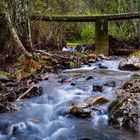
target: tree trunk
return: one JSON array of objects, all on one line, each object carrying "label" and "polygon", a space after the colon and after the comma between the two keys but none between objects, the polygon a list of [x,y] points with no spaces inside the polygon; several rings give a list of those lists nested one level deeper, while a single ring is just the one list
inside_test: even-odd
[{"label": "tree trunk", "polygon": [[32,54],[27,51],[24,47],[18,36],[16,31],[14,27],[13,26],[10,16],[8,9],[8,2],[5,0],[3,1],[4,5],[4,11],[7,22],[8,27],[11,33],[11,35],[13,38],[15,42],[21,53],[23,53],[25,56],[30,58],[31,56],[32,58]]},{"label": "tree trunk", "polygon": [[31,9],[30,10],[31,6],[31,0],[14,0],[13,5],[13,12],[14,22],[16,26],[17,33],[19,37],[19,38],[26,49],[27,51],[31,52],[33,50],[32,46],[31,31],[30,20],[29,16],[30,12],[29,12]]}]

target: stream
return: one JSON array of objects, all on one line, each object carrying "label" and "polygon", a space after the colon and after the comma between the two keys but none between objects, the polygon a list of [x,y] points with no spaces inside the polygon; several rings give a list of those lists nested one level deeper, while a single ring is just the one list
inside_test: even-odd
[{"label": "stream", "polygon": [[[92,117],[88,118],[80,118],[72,116],[68,114],[72,103],[82,101],[91,96],[103,95],[111,102],[115,97],[114,90],[124,81],[129,79],[133,75],[137,73],[135,72],[122,71],[118,70],[118,66],[121,59],[117,59],[115,60],[109,60],[111,61],[104,60],[93,64],[87,65],[82,65],[82,67],[78,69],[65,70],[59,74],[48,74],[49,80],[40,82],[40,86],[42,86],[44,94],[42,96],[29,99],[25,99],[17,103],[21,109],[20,111],[14,111],[6,113],[0,114],[0,140],[140,140],[140,135],[129,131],[123,130],[118,130],[108,126],[108,103],[97,107],[102,110],[100,113],[95,110],[92,110]],[[93,85],[101,85],[114,80],[116,84],[115,88],[111,87],[104,86],[102,92],[96,91],[98,92],[93,91],[92,88]],[[100,68],[98,67],[102,65],[105,67]]]}]

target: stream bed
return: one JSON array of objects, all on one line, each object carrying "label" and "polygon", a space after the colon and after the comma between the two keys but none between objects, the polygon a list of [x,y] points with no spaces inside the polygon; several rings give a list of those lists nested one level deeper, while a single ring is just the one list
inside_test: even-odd
[{"label": "stream bed", "polygon": [[[129,79],[132,75],[140,73],[133,72],[123,71],[118,70],[120,59],[108,61],[104,60],[93,64],[87,65],[83,65],[82,68],[76,69],[66,70],[58,74],[48,74],[49,80],[40,82],[40,86],[42,86],[44,94],[42,96],[30,99],[26,99],[16,103],[21,107],[21,111],[14,111],[6,113],[0,114],[0,140],[140,140],[140,136],[139,134],[124,130],[118,130],[108,126],[108,106],[110,102],[114,100],[116,96],[114,90],[125,81]],[[105,96],[109,101],[109,103],[104,104],[98,107],[102,110],[100,113],[94,110],[93,109],[91,113],[92,117],[86,118],[75,117],[68,114],[69,111],[72,104],[77,102],[82,101],[91,96],[96,96],[98,95]],[[114,87],[103,86],[103,91],[101,92],[92,90],[92,85],[102,85],[113,80],[117,85]]]}]

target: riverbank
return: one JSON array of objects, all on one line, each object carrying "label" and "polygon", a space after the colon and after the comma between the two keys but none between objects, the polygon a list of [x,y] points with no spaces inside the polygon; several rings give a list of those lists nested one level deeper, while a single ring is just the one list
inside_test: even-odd
[{"label": "riverbank", "polygon": [[[1,98],[0,107],[0,113],[14,110],[18,110],[18,108],[15,104],[14,102],[21,99],[26,98],[30,98],[42,95],[43,94],[42,89],[38,84],[41,81],[48,80],[48,76],[46,76],[46,73],[60,73],[62,70],[74,68],[80,68],[82,64],[83,65],[91,65],[91,63],[95,63],[99,61],[115,59],[115,57],[111,56],[107,57],[102,54],[98,55],[97,55],[93,53],[87,55],[83,53],[77,52],[78,53],[62,52],[56,52],[56,51],[52,54],[54,55],[47,53],[45,55],[43,51],[42,58],[38,58],[37,60],[30,59],[26,59],[22,56],[19,57],[17,62],[13,64],[8,64],[2,68],[1,69],[6,71],[1,71],[0,74],[0,94]],[[99,67],[102,69],[106,68],[101,65]]]},{"label": "riverbank", "polygon": [[[122,71],[118,69],[119,64],[122,59],[117,59],[113,60],[105,60],[99,61],[95,63],[90,63],[90,65],[82,65],[82,68],[80,68],[65,70],[57,74],[45,74],[49,78],[38,83],[40,87],[41,86],[43,90],[42,96],[17,101],[16,103],[20,109],[17,111],[13,111],[1,114],[0,117],[1,122],[0,123],[0,138],[3,140],[7,138],[14,138],[19,140],[26,139],[33,140],[31,139],[44,140],[58,140],[62,139],[69,140],[80,140],[87,139],[92,140],[93,138],[99,140],[120,140],[124,139],[135,140],[139,140],[140,136],[132,131],[128,131],[120,129],[118,130],[108,126],[108,106],[112,101],[116,99],[115,90],[120,86],[126,81],[127,81],[138,72]],[[79,107],[79,110],[76,108]],[[72,111],[74,111],[72,115]]]}]

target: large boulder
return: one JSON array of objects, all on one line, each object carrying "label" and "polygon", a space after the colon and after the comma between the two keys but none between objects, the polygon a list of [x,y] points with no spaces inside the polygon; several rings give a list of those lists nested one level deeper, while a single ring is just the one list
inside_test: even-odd
[{"label": "large boulder", "polygon": [[130,58],[126,59],[124,59],[124,60],[120,62],[119,67],[119,69],[123,70],[127,70],[134,71],[140,70],[140,56],[131,56]]},{"label": "large boulder", "polygon": [[109,124],[114,127],[117,128],[123,128],[131,130],[136,132],[140,132],[140,79],[131,79],[131,80],[123,84],[121,88],[120,88],[116,91],[117,95],[116,101],[115,99],[109,106]]}]

